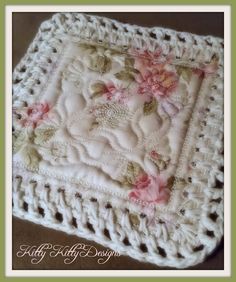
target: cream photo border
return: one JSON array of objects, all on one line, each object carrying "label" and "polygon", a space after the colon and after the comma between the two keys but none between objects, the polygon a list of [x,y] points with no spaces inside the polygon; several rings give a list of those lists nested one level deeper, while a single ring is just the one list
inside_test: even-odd
[{"label": "cream photo border", "polygon": [[106,5],[73,6],[75,5],[61,6],[63,5],[53,6],[48,5],[40,6],[29,5],[13,6],[8,5],[5,11],[5,48],[6,52],[5,67],[6,78],[5,89],[5,93],[12,93],[12,13],[15,12],[223,12],[224,14],[224,111],[224,170],[224,180],[224,270],[117,270],[69,270],[13,270],[12,267],[12,175],[12,121],[11,112],[12,104],[11,95],[6,95],[5,100],[5,107],[6,111],[5,118],[5,126],[6,132],[5,139],[6,149],[5,153],[6,163],[5,177],[6,181],[5,201],[5,275],[9,277],[79,277],[103,277],[107,276],[112,277],[166,277],[164,276],[173,277],[183,276],[194,277],[228,277],[231,273],[231,176],[231,154],[230,150],[231,146],[231,71],[231,11],[230,6],[221,5],[221,6],[212,5],[206,6],[187,5],[189,6],[173,5],[166,6],[150,5],[146,6],[142,5],[114,5],[110,6]]}]

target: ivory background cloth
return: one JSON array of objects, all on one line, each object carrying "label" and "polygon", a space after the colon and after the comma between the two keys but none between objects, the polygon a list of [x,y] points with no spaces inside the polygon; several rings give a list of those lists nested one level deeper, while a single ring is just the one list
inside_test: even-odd
[{"label": "ivory background cloth", "polygon": [[[107,249],[93,242],[89,242],[75,236],[70,236],[63,233],[47,229],[41,226],[37,226],[31,223],[17,219],[13,219],[13,265],[14,269],[94,269],[160,269],[159,267],[146,263],[141,263],[130,258],[121,256],[120,258],[112,258],[104,265],[98,265],[96,259],[80,259],[77,263],[67,266],[63,262],[61,258],[50,260],[45,260],[39,265],[31,265],[28,259],[16,258],[15,254],[21,244],[38,245],[51,237],[50,241],[54,244],[67,244],[72,245],[77,242],[83,242],[95,246],[99,250]],[[195,33],[202,35],[207,34],[223,37],[223,14],[218,13],[205,14],[189,13],[185,14],[181,13],[150,13],[137,13],[98,13],[99,16],[104,16],[113,18],[123,22],[127,22],[131,24],[136,24],[146,26],[162,26],[168,28]],[[13,19],[13,68],[25,52],[27,47],[34,37],[39,25],[42,21],[51,17],[52,13],[15,13]],[[223,269],[223,242],[214,253],[203,263],[188,269]],[[35,231],[38,236],[35,236]]]}]

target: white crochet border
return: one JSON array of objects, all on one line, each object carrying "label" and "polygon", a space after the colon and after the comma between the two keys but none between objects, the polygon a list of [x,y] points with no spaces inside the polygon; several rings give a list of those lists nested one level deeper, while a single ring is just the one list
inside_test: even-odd
[{"label": "white crochet border", "polygon": [[[192,171],[189,180],[192,184],[191,192],[202,200],[202,213],[192,218],[199,221],[198,232],[200,244],[192,248],[187,244],[181,248],[171,240],[166,240],[162,232],[158,238],[148,233],[148,227],[143,227],[146,219],[140,216],[140,226],[135,229],[129,221],[128,211],[117,210],[98,198],[87,198],[80,194],[71,199],[58,187],[47,187],[47,181],[37,174],[24,173],[24,169],[13,167],[13,215],[32,221],[36,223],[95,241],[122,254],[130,256],[141,261],[147,261],[158,265],[179,268],[184,268],[199,263],[217,247],[223,235],[223,173],[222,169],[224,162],[222,153],[223,147],[223,39],[210,36],[200,36],[157,27],[147,28],[122,23],[107,18],[77,13],[58,13],[42,24],[37,35],[24,56],[15,69],[13,75],[13,106],[24,103],[24,99],[30,100],[31,95],[37,95],[41,91],[53,64],[57,62],[63,47],[63,36],[68,35],[82,38],[100,43],[108,43],[112,46],[131,46],[135,48],[147,48],[152,50],[160,46],[166,56],[171,50],[180,59],[198,62],[209,62],[214,55],[218,55],[220,66],[216,75],[210,91],[198,98],[195,107],[185,141],[184,152],[192,153],[192,164],[196,167]],[[208,113],[203,121],[198,114],[198,110],[206,104]],[[199,193],[193,189],[196,182],[201,188]],[[62,220],[55,219],[59,212],[62,216]],[[41,183],[40,187],[45,186],[43,190],[37,187],[37,181]],[[141,245],[146,245],[146,250],[142,251]],[[126,220],[116,222],[121,217]],[[201,147],[200,151],[194,150]],[[107,215],[102,218],[101,214]],[[127,238],[130,245],[127,245]]]}]

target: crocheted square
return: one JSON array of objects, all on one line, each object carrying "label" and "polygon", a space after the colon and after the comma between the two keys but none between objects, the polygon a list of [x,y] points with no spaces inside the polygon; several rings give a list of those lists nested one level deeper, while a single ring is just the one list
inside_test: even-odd
[{"label": "crocheted square", "polygon": [[146,28],[124,24],[109,19],[75,13],[59,13],[41,25],[39,32],[24,57],[14,71],[13,92],[13,215],[92,240],[123,254],[159,265],[183,268],[200,262],[213,251],[223,235],[223,155],[223,42],[220,38],[199,36],[160,28]]}]

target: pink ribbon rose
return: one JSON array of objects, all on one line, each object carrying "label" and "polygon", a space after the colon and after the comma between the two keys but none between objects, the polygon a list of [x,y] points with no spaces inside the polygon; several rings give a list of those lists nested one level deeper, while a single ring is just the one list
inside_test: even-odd
[{"label": "pink ribbon rose", "polygon": [[150,176],[146,174],[142,174],[144,175],[139,176],[133,187],[132,191],[129,194],[130,199],[143,201],[149,203],[167,203],[168,200],[170,195],[170,191],[169,190],[166,186],[166,182],[159,176],[153,177],[155,176]]},{"label": "pink ribbon rose", "polygon": [[178,78],[174,72],[163,70],[165,69],[159,70],[155,69],[152,71],[148,71],[143,75],[139,74],[136,78],[136,80],[139,84],[138,93],[141,94],[151,94],[156,97],[160,97],[167,96],[176,89],[178,82]]},{"label": "pink ribbon rose", "polygon": [[26,127],[33,126],[31,127],[36,128],[39,122],[43,120],[46,117],[49,110],[49,106],[48,103],[35,103],[27,108],[26,113],[26,114],[22,120],[22,122],[21,120],[23,126]]}]

